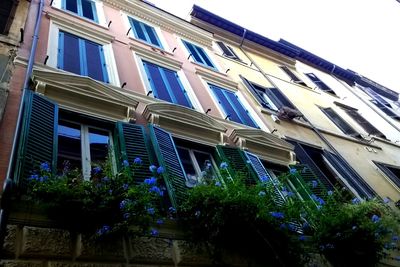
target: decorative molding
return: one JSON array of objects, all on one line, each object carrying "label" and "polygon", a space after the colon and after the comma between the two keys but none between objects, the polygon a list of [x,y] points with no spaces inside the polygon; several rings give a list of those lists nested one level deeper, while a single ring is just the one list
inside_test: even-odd
[{"label": "decorative molding", "polygon": [[34,69],[33,74],[33,79],[36,84],[36,91],[53,99],[63,107],[67,109],[79,112],[116,120],[125,120],[134,119],[135,115],[135,110],[140,102],[125,97],[125,95],[108,86],[101,83],[90,78],[76,75],[52,71]]},{"label": "decorative molding", "polygon": [[238,92],[238,83],[229,79],[227,75],[222,73],[207,69],[208,68],[200,67],[196,66],[195,69],[196,69],[195,73],[200,76],[207,82],[211,83],[214,85],[219,86],[225,89],[228,89],[234,92]]},{"label": "decorative molding", "polygon": [[135,43],[132,42],[128,45],[130,45],[131,50],[133,50],[139,57],[143,59],[154,63],[161,66],[177,71],[181,70],[183,63],[183,62],[177,60],[167,56],[171,54],[169,53],[168,53],[161,49],[152,47],[153,48],[149,49]]},{"label": "decorative molding", "polygon": [[61,29],[92,40],[98,43],[103,45],[111,43],[115,40],[114,36],[106,32],[102,29],[94,29],[85,25],[88,22],[82,23],[75,23],[77,21],[66,18],[58,12],[48,12],[47,15],[55,25]]},{"label": "decorative molding", "polygon": [[109,5],[114,8],[120,10],[149,22],[160,27],[161,28],[174,33],[185,38],[190,39],[203,45],[209,47],[213,46],[212,45],[213,36],[212,33],[198,27],[185,20],[175,16],[158,8],[149,6],[149,5],[140,1],[116,0],[103,0],[104,3]]},{"label": "decorative molding", "polygon": [[229,136],[233,142],[241,148],[249,151],[256,154],[262,158],[275,163],[286,165],[294,163],[295,158],[294,153],[294,146],[287,142],[279,138],[272,134],[266,132],[259,129],[235,129]]},{"label": "decorative molding", "polygon": [[143,116],[151,123],[158,125],[170,131],[175,136],[190,140],[198,140],[201,142],[209,144],[221,144],[223,140],[223,136],[227,129],[227,128],[211,117],[207,115],[191,109],[181,106],[169,103],[153,103],[146,106],[143,112]]}]

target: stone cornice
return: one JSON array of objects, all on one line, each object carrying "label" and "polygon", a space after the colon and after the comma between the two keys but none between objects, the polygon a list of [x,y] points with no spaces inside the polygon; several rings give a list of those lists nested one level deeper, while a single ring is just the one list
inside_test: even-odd
[{"label": "stone cornice", "polygon": [[191,40],[201,44],[208,47],[212,46],[213,35],[209,32],[204,30],[199,27],[194,25],[189,22],[177,17],[170,14],[157,8],[149,6],[149,5],[140,1],[126,0],[103,0],[104,3],[109,5],[114,8],[120,10],[154,24],[167,31],[172,32],[180,36]]}]

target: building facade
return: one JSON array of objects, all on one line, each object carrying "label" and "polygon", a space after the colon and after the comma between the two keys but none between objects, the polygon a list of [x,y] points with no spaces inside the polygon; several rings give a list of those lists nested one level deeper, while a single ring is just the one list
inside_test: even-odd
[{"label": "building facade", "polygon": [[[397,116],[387,118],[389,111],[378,111],[385,102],[368,99],[378,93],[362,82],[364,78],[338,67],[335,71],[328,71],[329,64],[284,41],[275,42],[196,6],[192,10],[192,20],[188,22],[143,1],[99,0],[66,0],[31,1],[25,35],[30,36],[37,29],[39,33],[30,86],[24,89],[21,118],[18,122],[19,93],[10,96],[8,101],[15,104],[7,108],[0,129],[3,150],[0,159],[0,177],[18,185],[45,161],[55,169],[62,169],[65,162],[82,170],[82,178],[89,180],[94,163],[104,161],[112,149],[115,167],[125,160],[132,161],[139,156],[146,164],[155,163],[165,168],[164,178],[171,204],[177,206],[182,200],[185,191],[199,183],[205,167],[210,165],[217,174],[220,162],[228,162],[230,174],[246,167],[255,180],[265,176],[275,179],[290,168],[299,168],[315,175],[326,188],[343,187],[349,196],[358,198],[389,197],[394,203],[400,199],[399,155],[400,145],[395,140],[400,134]],[[43,228],[43,222],[37,221],[30,225],[11,212],[3,248],[3,261],[9,264],[27,263],[41,265],[44,261],[56,266],[70,266],[72,259],[78,264],[111,262],[115,263],[180,265],[210,264],[207,259],[189,249],[185,243],[165,234],[166,238],[116,241],[111,250],[96,248],[80,235],[59,229]],[[24,45],[14,60],[17,74],[22,75],[29,66],[30,45]],[[384,91],[389,95],[391,112],[398,114],[394,92]],[[13,91],[21,90],[23,83],[16,79],[11,85]],[[37,12],[41,18],[40,23],[34,24]],[[12,134],[16,128],[18,133],[14,141]],[[141,180],[151,174],[144,172]],[[158,252],[146,252],[150,248]],[[38,12],[43,4],[43,12]]]}]

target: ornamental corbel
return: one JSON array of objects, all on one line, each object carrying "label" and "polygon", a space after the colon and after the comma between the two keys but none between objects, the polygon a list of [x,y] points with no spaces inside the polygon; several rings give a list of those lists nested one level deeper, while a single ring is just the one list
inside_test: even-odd
[{"label": "ornamental corbel", "polygon": [[44,95],[46,90],[46,83],[44,82],[39,81],[36,83],[35,90],[36,92],[41,95]]}]

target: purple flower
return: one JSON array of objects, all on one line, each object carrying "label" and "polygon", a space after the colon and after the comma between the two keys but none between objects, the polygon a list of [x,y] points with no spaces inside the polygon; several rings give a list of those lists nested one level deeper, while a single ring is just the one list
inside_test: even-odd
[{"label": "purple flower", "polygon": [[387,204],[390,202],[390,199],[387,197],[386,196],[383,200],[384,203]]},{"label": "purple flower", "polygon": [[46,162],[44,162],[40,164],[40,170],[42,171],[49,172],[50,170],[49,164]]},{"label": "purple flower", "polygon": [[159,234],[158,230],[157,230],[153,228],[152,228],[150,232],[151,235],[153,236],[157,236]]},{"label": "purple flower", "polygon": [[128,190],[129,186],[129,185],[125,183],[126,184],[122,184],[124,185],[122,186],[124,190]]},{"label": "purple flower", "polygon": [[301,241],[305,241],[307,239],[306,236],[302,235],[300,236],[299,237],[300,242]]},{"label": "purple flower", "polygon": [[110,226],[106,225],[103,225],[102,228],[97,231],[97,234],[101,236],[102,235],[106,234],[107,233],[111,230]]},{"label": "purple flower", "polygon": [[125,213],[124,212],[123,217],[125,220],[129,219],[130,215],[129,213]]},{"label": "purple flower", "polygon": [[316,188],[318,186],[318,182],[315,180],[314,179],[311,183],[313,188]]},{"label": "purple flower", "polygon": [[154,165],[153,165],[149,166],[150,173],[151,171],[152,173],[156,171],[157,169],[158,168]]},{"label": "purple flower", "polygon": [[195,213],[195,217],[198,217],[196,218],[200,217],[201,213],[198,209]]},{"label": "purple flower", "polygon": [[152,186],[149,190],[149,192],[159,194],[157,195],[163,196],[163,192],[160,188],[156,186]]},{"label": "purple flower", "polygon": [[284,218],[284,214],[281,212],[270,212],[270,215],[275,218],[279,219],[283,219]]},{"label": "purple flower", "polygon": [[352,203],[356,205],[361,203],[360,199],[358,199],[357,197],[352,199]]},{"label": "purple flower", "polygon": [[158,180],[154,177],[150,177],[152,178],[145,179],[144,182],[145,184],[150,185],[155,185],[157,181]]},{"label": "purple flower", "polygon": [[157,172],[158,174],[162,174],[164,172],[164,168],[161,166],[157,168]]},{"label": "purple flower", "polygon": [[152,208],[147,208],[147,212],[148,214],[153,215],[155,214],[155,209],[151,207]]},{"label": "purple flower", "polygon": [[103,182],[105,183],[109,181],[109,178],[107,177],[103,177],[102,179],[102,183]]},{"label": "purple flower", "polygon": [[261,176],[260,179],[261,182],[264,183],[268,182],[269,178],[268,177],[264,175],[265,176]]},{"label": "purple flower", "polygon": [[160,225],[164,224],[164,220],[163,219],[159,219],[155,222],[159,225]]},{"label": "purple flower", "polygon": [[281,230],[286,229],[286,224],[282,223],[281,225],[280,223],[280,229],[283,229]]},{"label": "purple flower", "polygon": [[262,197],[266,195],[267,194],[263,191],[261,191],[257,194]]},{"label": "purple flower", "polygon": [[297,172],[298,171],[294,168],[290,168],[289,172],[291,173],[289,174],[296,174]]},{"label": "purple flower", "polygon": [[126,206],[128,203],[128,201],[127,200],[123,200],[121,201],[119,206],[122,211]]},{"label": "purple flower", "polygon": [[99,174],[102,170],[100,166],[97,166],[93,168],[93,173],[95,174]]},{"label": "purple flower", "polygon": [[357,229],[357,226],[352,226],[352,229],[353,231]]},{"label": "purple flower", "polygon": [[378,215],[374,214],[371,218],[372,222],[375,223],[379,222],[380,221],[380,217]]},{"label": "purple flower", "polygon": [[112,194],[113,192],[112,188],[111,190],[110,188],[108,191],[109,194]]},{"label": "purple flower", "polygon": [[138,157],[134,159],[134,164],[141,165],[142,163],[142,162],[141,158]]},{"label": "purple flower", "polygon": [[333,195],[333,191],[330,190],[326,193],[330,196]]},{"label": "purple flower", "polygon": [[396,235],[392,236],[392,240],[394,241],[398,241],[399,240],[399,236],[394,236]]},{"label": "purple flower", "polygon": [[215,186],[220,187],[221,185],[221,184],[218,180],[215,184]]},{"label": "purple flower", "polygon": [[227,169],[228,165],[226,162],[222,162],[220,165],[220,169]]},{"label": "purple flower", "polygon": [[288,197],[293,197],[294,195],[294,193],[290,191],[288,191],[287,194]]},{"label": "purple flower", "polygon": [[124,160],[123,163],[123,164],[124,167],[128,167],[129,165],[129,164],[128,160]]},{"label": "purple flower", "polygon": [[176,209],[173,207],[169,207],[168,211],[171,213],[176,213]]},{"label": "purple flower", "polygon": [[27,179],[30,180],[37,180],[35,181],[39,180],[39,176],[36,174],[32,175]]}]

